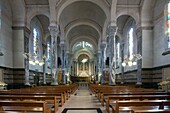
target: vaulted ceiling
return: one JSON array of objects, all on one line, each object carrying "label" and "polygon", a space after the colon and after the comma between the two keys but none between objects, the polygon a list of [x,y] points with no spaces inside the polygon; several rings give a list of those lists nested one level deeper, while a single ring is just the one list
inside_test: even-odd
[{"label": "vaulted ceiling", "polygon": [[[68,45],[70,50],[73,50],[73,47],[77,44],[83,41],[90,42],[88,43],[92,44],[95,50],[93,51],[98,51],[99,43],[102,36],[103,30],[104,26],[105,28],[106,21],[110,21],[110,17],[107,16],[108,14],[111,15],[110,12],[106,12],[106,10],[95,2],[98,2],[108,9],[111,10],[112,2],[117,1],[117,7],[125,7],[130,4],[130,7],[142,7],[144,0],[96,0],[92,1],[88,0],[72,0],[75,1],[63,8],[62,12],[59,16],[59,22],[60,28],[64,30],[63,31],[64,35],[63,36],[67,42]],[[50,5],[49,2],[51,0],[24,0],[26,5]],[[44,16],[38,15],[37,17],[42,25],[44,30],[48,32],[49,20],[46,16]],[[117,19],[117,25],[120,31],[121,30],[122,30],[126,22],[130,16],[124,15]],[[62,3],[70,1],[71,0],[56,0],[56,9],[60,3]],[[86,50],[79,48],[78,51],[80,52]]]}]

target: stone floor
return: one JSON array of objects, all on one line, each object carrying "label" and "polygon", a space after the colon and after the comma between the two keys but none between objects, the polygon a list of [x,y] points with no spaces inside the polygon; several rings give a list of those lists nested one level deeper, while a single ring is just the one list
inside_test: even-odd
[{"label": "stone floor", "polygon": [[103,108],[100,102],[99,102],[95,96],[96,95],[91,94],[91,93],[88,89],[87,87],[79,87],[77,91],[72,95],[71,96],[66,102],[63,107],[60,107],[58,113],[107,113],[104,106]]}]

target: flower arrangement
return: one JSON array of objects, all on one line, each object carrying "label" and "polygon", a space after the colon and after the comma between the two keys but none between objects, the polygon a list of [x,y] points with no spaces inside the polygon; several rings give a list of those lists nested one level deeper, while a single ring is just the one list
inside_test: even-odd
[{"label": "flower arrangement", "polygon": [[168,85],[170,82],[170,81],[164,80],[166,81],[163,81],[159,83],[157,84],[161,86]]}]

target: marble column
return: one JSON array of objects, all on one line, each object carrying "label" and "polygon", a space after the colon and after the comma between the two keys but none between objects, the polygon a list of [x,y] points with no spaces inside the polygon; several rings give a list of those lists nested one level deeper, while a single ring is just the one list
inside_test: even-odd
[{"label": "marble column", "polygon": [[74,61],[74,76],[76,76],[77,72],[76,74],[77,68],[76,61]]},{"label": "marble column", "polygon": [[51,65],[52,71],[52,75],[53,79],[51,85],[58,85],[58,76],[57,61],[58,59],[56,55],[57,55],[57,48],[56,50],[57,46],[57,42],[58,30],[58,26],[49,26],[49,29],[51,37],[51,63],[52,67]]},{"label": "marble column", "polygon": [[98,73],[96,77],[96,81],[99,82],[101,82],[101,62],[102,56],[101,55],[101,51],[98,51]]},{"label": "marble column", "polygon": [[65,84],[66,84],[66,80],[65,71],[65,46],[64,41],[62,41],[60,42],[61,52],[61,62],[62,76],[62,83]]},{"label": "marble column", "polygon": [[67,84],[70,80],[70,74],[71,70],[70,72],[71,68],[71,64],[72,56],[69,51],[66,51],[66,55],[65,62],[66,60],[66,65],[67,79]]},{"label": "marble column", "polygon": [[[137,42],[137,54],[143,55],[142,54],[142,27],[138,27],[136,30]],[[140,85],[142,84],[142,59],[139,59],[137,62],[137,83],[135,84]]]},{"label": "marble column", "polygon": [[98,59],[97,55],[99,54],[94,54],[94,61],[95,59],[94,63],[96,63],[94,65],[96,66],[95,69],[94,75],[95,81],[98,74]]},{"label": "marble column", "polygon": [[104,41],[102,41],[101,48],[102,54],[101,52],[102,59],[102,63],[101,67],[102,73],[102,77],[101,84],[105,84],[106,82],[105,69],[105,62],[104,55],[104,51],[106,47],[106,42]]},{"label": "marble column", "polygon": [[77,77],[79,73],[79,64],[78,59],[76,63],[77,65]]},{"label": "marble column", "polygon": [[48,45],[43,44],[43,58],[42,58],[44,63],[43,66],[43,84],[46,84],[46,71],[47,65],[46,58],[47,54],[47,50],[46,46]]},{"label": "marble column", "polygon": [[116,44],[115,40],[116,36],[115,38],[116,34],[117,28],[116,26],[111,26],[111,24],[108,28],[109,42],[109,48],[110,52],[109,57],[109,84],[111,85],[115,85],[116,84],[115,79],[116,78],[115,75],[115,63],[116,59],[115,61],[116,53],[115,55],[116,51],[116,46],[115,42]]},{"label": "marble column", "polygon": [[124,44],[122,43],[124,43],[122,39],[120,48],[121,52],[121,65],[120,63],[121,67],[121,84],[124,84],[124,66],[123,68],[122,64],[124,60]]}]

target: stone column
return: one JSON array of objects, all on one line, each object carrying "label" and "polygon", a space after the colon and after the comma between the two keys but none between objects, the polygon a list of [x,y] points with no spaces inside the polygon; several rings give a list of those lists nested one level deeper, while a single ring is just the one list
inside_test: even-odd
[{"label": "stone column", "polygon": [[101,44],[101,48],[102,54],[101,52],[102,60],[102,66],[101,64],[102,68],[101,66],[102,73],[102,77],[101,84],[105,84],[106,80],[105,71],[105,65],[104,52],[106,46],[106,42],[104,41],[103,40]]},{"label": "stone column", "polygon": [[88,64],[89,70],[88,69],[89,72],[90,77],[92,74],[91,65],[91,61],[89,61],[89,66]]},{"label": "stone column", "polygon": [[77,73],[76,73],[78,77],[79,71],[79,64],[78,59],[76,63],[77,65]]},{"label": "stone column", "polygon": [[77,75],[75,73],[75,63],[76,65],[75,60],[73,60],[73,68],[72,66],[73,72],[73,76]]},{"label": "stone column", "polygon": [[43,84],[46,84],[46,70],[47,66],[46,57],[44,56],[47,56],[47,50],[46,46],[48,45],[43,44],[43,58],[42,58],[44,63],[43,66]]},{"label": "stone column", "polygon": [[74,76],[78,75],[77,74],[77,68],[76,61],[74,61]]},{"label": "stone column", "polygon": [[94,54],[94,62],[96,67],[95,70],[94,74],[95,80],[97,79],[96,76],[97,78],[98,70],[98,59],[97,55],[99,54]]},{"label": "stone column", "polygon": [[61,62],[62,76],[62,83],[65,84],[66,84],[65,70],[65,48],[64,41],[62,41],[60,42],[61,50]]},{"label": "stone column", "polygon": [[[122,64],[124,60],[124,46],[123,42],[124,44],[123,40],[123,38],[120,45],[122,46],[120,46],[121,54],[121,84],[124,84],[124,66],[123,68]],[[122,35],[121,34],[121,36],[122,36]]]},{"label": "stone column", "polygon": [[96,77],[96,81],[99,82],[101,81],[100,75],[98,74],[101,74],[101,62],[102,56],[101,55],[101,51],[98,51],[98,72]]},{"label": "stone column", "polygon": [[90,58],[89,65],[90,77],[92,81],[92,76],[94,76],[93,71],[92,67],[93,69],[93,62],[92,64],[93,60],[91,59]]},{"label": "stone column", "polygon": [[109,48],[110,52],[109,57],[109,84],[111,85],[115,85],[116,84],[115,79],[115,63],[116,59],[115,61],[116,53],[115,55],[116,51],[116,44],[115,39],[117,28],[116,26],[111,26],[111,24],[108,28],[109,42]]},{"label": "stone column", "polygon": [[[136,30],[137,42],[137,54],[143,55],[142,54],[142,27],[138,27]],[[140,85],[142,84],[142,59],[139,59],[137,62],[137,83],[135,84]]]},{"label": "stone column", "polygon": [[58,26],[49,26],[49,29],[51,37],[51,55],[52,53],[51,57],[51,61],[52,67],[51,65],[52,71],[53,82],[50,84],[54,85],[58,85],[58,75],[57,62],[58,58],[56,58],[57,52],[57,48],[56,50],[57,46],[57,42],[58,30]]},{"label": "stone column", "polygon": [[[24,53],[29,53],[29,36],[31,32],[28,28],[25,27],[24,30]],[[24,59],[25,63],[24,61],[25,69],[25,85],[30,85],[29,78],[29,58],[26,58]],[[29,57],[29,56],[28,55],[28,57]]]},{"label": "stone column", "polygon": [[68,75],[67,76],[67,84],[68,82],[69,80],[70,82],[70,74],[71,70],[70,72],[71,66],[71,64],[72,56],[69,51],[66,51],[66,59],[65,57],[66,65],[66,71]]}]

